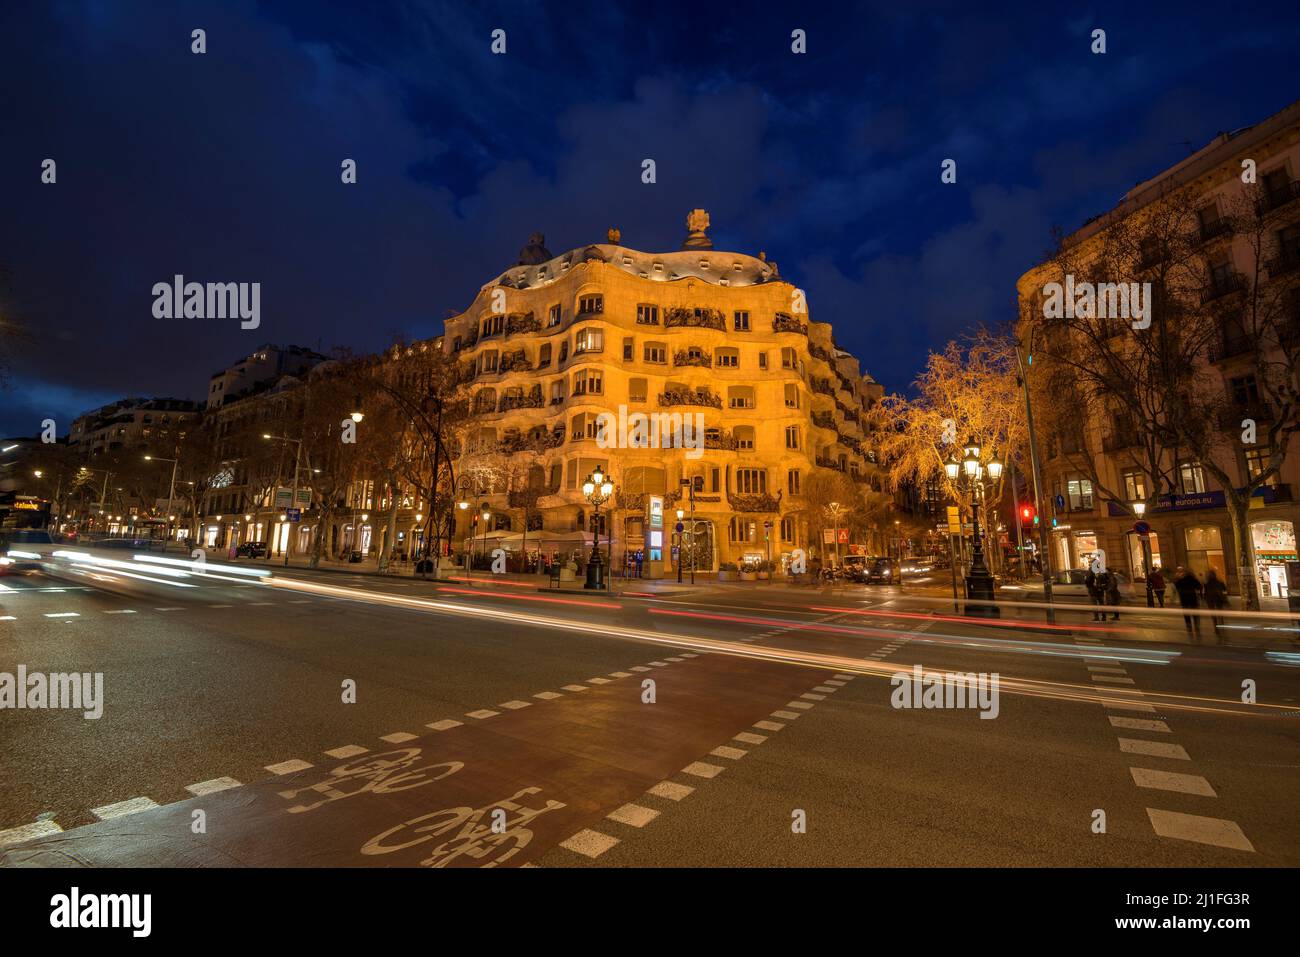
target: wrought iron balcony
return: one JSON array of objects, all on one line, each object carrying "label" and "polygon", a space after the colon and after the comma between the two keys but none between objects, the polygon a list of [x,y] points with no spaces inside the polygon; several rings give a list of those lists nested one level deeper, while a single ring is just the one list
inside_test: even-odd
[{"label": "wrought iron balcony", "polygon": [[674,353],[673,366],[692,366],[708,368],[712,366],[712,357],[710,353],[702,352],[693,354],[684,350]]},{"label": "wrought iron balcony", "polygon": [[764,493],[728,493],[727,498],[729,504],[733,511],[740,512],[763,512],[774,513],[780,511],[781,491],[774,496]]},{"label": "wrought iron balcony", "polygon": [[722,399],[707,388],[693,390],[689,389],[664,391],[658,394],[658,405],[663,406],[696,406],[709,407],[722,409]]},{"label": "wrought iron balcony", "polygon": [[1244,277],[1239,273],[1233,272],[1224,277],[1211,279],[1208,285],[1201,291],[1201,303],[1205,304],[1241,290],[1245,287]]},{"label": "wrought iron balcony", "polygon": [[1291,180],[1283,186],[1270,190],[1266,190],[1264,194],[1257,202],[1257,206],[1260,212],[1270,212],[1280,208],[1300,198],[1300,180]]},{"label": "wrought iron balcony", "polygon": [[791,332],[807,336],[808,330],[807,324],[802,322],[787,314],[783,313],[776,313],[772,326],[774,332]]}]

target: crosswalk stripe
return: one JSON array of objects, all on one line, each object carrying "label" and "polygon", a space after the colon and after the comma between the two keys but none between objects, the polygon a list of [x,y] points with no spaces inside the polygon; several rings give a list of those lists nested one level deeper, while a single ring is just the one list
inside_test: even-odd
[{"label": "crosswalk stripe", "polygon": [[1254,852],[1255,848],[1236,823],[1228,820],[1157,809],[1147,808],[1147,812],[1154,830],[1158,836],[1190,841],[1233,849]]},{"label": "crosswalk stripe", "polygon": [[1130,771],[1136,784],[1140,787],[1211,797],[1217,797],[1217,793],[1203,776],[1132,767]]}]

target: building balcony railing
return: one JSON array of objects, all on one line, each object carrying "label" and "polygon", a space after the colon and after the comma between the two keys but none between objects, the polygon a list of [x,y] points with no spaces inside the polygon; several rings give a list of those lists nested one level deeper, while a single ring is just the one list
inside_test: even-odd
[{"label": "building balcony railing", "polygon": [[813,411],[811,418],[812,423],[816,426],[832,430],[836,430],[836,425],[834,417],[832,413],[828,411]]},{"label": "building balcony railing", "polygon": [[1250,353],[1254,351],[1255,345],[1248,337],[1240,336],[1226,337],[1211,347],[1210,354],[1210,361],[1217,363],[1233,357]]},{"label": "building balcony railing", "polygon": [[697,327],[710,328],[722,331],[726,331],[726,324],[724,315],[720,310],[702,307],[673,307],[664,311],[664,324],[665,328],[678,327]]},{"label": "building balcony railing", "polygon": [[826,468],[838,471],[845,471],[845,467],[837,460],[822,457],[815,460],[815,465],[820,468]]},{"label": "building balcony railing", "polygon": [[529,395],[503,395],[499,402],[498,411],[503,412],[524,408],[540,408],[544,406],[543,398],[539,391]]},{"label": "building balcony railing", "polygon": [[1221,218],[1209,223],[1202,223],[1200,227],[1200,242],[1202,243],[1233,234],[1234,228],[1230,219]]},{"label": "building balcony railing", "polygon": [[810,388],[813,393],[825,395],[833,398],[835,394],[835,390],[831,385],[829,380],[822,379],[820,380],[813,380],[810,384]]},{"label": "building balcony railing", "polygon": [[496,372],[503,374],[514,370],[527,371],[530,369],[526,354],[522,350],[501,356]]},{"label": "building balcony railing", "polygon": [[783,313],[777,313],[773,321],[772,326],[774,332],[788,332],[800,334],[806,336],[808,331],[807,324],[802,322],[787,314]]},{"label": "building balcony railing", "polygon": [[733,511],[745,513],[763,512],[774,513],[780,511],[781,491],[774,496],[764,493],[728,493],[727,500]]},{"label": "building balcony railing", "polygon": [[816,358],[823,360],[829,364],[833,362],[833,357],[829,351],[815,343],[809,342],[808,349],[809,354]]},{"label": "building balcony railing", "polygon": [[541,321],[530,311],[526,314],[512,314],[507,317],[506,327],[505,331],[507,336],[524,333],[536,332],[541,331]]},{"label": "building balcony railing", "polygon": [[1251,403],[1235,403],[1223,411],[1221,419],[1221,427],[1230,430],[1240,429],[1242,420],[1250,419],[1258,423],[1265,423],[1274,421],[1273,413],[1267,404],[1259,402]]},{"label": "building balcony railing", "polygon": [[1239,273],[1233,272],[1222,278],[1212,279],[1209,283],[1201,292],[1201,303],[1205,304],[1244,289],[1245,284],[1244,277]]},{"label": "building balcony railing", "polygon": [[686,351],[679,351],[674,354],[673,363],[674,367],[691,366],[708,368],[712,366],[712,357],[710,353],[701,352],[697,353],[693,353]]},{"label": "building balcony railing", "polygon": [[704,442],[704,448],[710,450],[737,450],[738,442],[735,436],[730,431],[710,429],[705,431]]},{"label": "building balcony railing", "polygon": [[1300,181],[1293,180],[1280,187],[1265,191],[1264,195],[1257,201],[1257,206],[1260,212],[1270,212],[1280,208],[1300,198]]},{"label": "building balcony railing", "polygon": [[663,406],[698,406],[722,409],[722,399],[707,388],[693,390],[669,390],[658,394],[658,405]]},{"label": "building balcony railing", "polygon": [[1284,247],[1277,256],[1267,261],[1266,266],[1270,278],[1276,279],[1300,269],[1300,243],[1290,247]]},{"label": "building balcony railing", "polygon": [[1139,437],[1135,430],[1125,429],[1110,432],[1103,437],[1102,445],[1105,452],[1116,452],[1135,447],[1139,444]]}]

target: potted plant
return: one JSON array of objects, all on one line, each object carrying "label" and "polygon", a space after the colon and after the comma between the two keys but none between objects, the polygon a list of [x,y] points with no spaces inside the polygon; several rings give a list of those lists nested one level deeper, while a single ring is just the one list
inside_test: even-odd
[{"label": "potted plant", "polygon": [[738,577],[738,567],[736,563],[732,562],[723,562],[719,564],[718,581],[735,581]]},{"label": "potted plant", "polygon": [[760,580],[771,580],[772,563],[765,560],[758,563],[757,568],[757,578]]},{"label": "potted plant", "polygon": [[745,581],[754,581],[758,578],[757,564],[747,563],[740,567],[740,580]]}]

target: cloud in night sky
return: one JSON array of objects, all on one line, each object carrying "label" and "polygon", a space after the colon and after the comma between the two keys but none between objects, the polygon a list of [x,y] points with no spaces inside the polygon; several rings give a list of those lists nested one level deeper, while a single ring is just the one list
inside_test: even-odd
[{"label": "cloud in night sky", "polygon": [[[628,245],[654,251],[678,248],[689,208],[709,208],[717,248],[768,252],[788,279],[807,289],[811,308],[889,389],[906,389],[930,350],[974,324],[1010,317],[1016,279],[1046,248],[1052,224],[1074,227],[1220,131],[1257,122],[1300,96],[1294,45],[1300,14],[1286,5],[1230,20],[1219,5],[1107,5],[1082,18],[1023,3],[991,15],[950,4],[789,6],[788,12],[662,3],[651,17],[617,3],[513,5],[79,2],[7,4],[0,12],[0,80],[8,100],[0,136],[0,263],[8,276],[0,308],[25,324],[33,340],[16,356],[14,392],[0,395],[0,434],[32,434],[46,413],[61,419],[118,395],[204,396],[208,375],[267,341],[375,350],[398,334],[430,336],[513,259],[531,231],[543,231],[553,252],[599,240],[616,224]],[[233,322],[152,319],[150,287],[178,273],[196,281],[261,281],[263,326],[245,333]],[[493,27],[508,30],[509,54],[493,57],[487,47]],[[1088,53],[1091,24],[1107,28],[1109,53]],[[38,183],[43,158],[58,160],[58,186]],[[808,30],[809,54],[789,53],[792,27]],[[359,185],[340,185],[339,163],[357,159]],[[958,184],[939,184],[940,161],[958,159]],[[208,54],[189,53],[191,28],[207,30]],[[658,184],[641,185],[640,162],[656,159]]]}]

